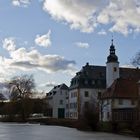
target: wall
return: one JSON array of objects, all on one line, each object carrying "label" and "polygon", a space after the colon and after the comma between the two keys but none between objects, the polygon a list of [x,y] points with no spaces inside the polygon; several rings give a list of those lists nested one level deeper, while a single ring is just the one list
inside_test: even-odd
[{"label": "wall", "polygon": [[[117,63],[107,63],[106,70],[106,80],[107,88],[111,86],[111,85],[114,81],[115,79],[119,78],[119,63],[115,62]],[[116,71],[114,71],[114,68],[116,68]]]}]

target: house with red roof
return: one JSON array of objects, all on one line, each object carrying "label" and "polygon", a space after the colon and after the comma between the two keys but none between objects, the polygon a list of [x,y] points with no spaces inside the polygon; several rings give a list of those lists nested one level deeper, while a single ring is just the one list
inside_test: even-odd
[{"label": "house with red roof", "polygon": [[[115,52],[115,47],[112,40],[110,47],[109,54],[107,58],[106,66],[91,65],[88,63],[78,72],[76,74],[71,80],[68,97],[68,105],[67,103],[68,109],[68,118],[74,119],[78,119],[83,115],[85,110],[90,106],[96,106],[99,102],[100,106],[100,119],[101,119],[103,115],[103,121],[108,121],[113,118],[112,117],[112,112],[113,104],[116,105],[116,112],[118,107],[118,109],[130,109],[135,108],[137,103],[136,102],[138,92],[137,89],[137,83],[140,79],[140,69],[136,68],[119,67],[119,63],[118,58]],[[99,101],[98,99],[99,95],[101,97]],[[117,104],[118,101],[121,105]]]},{"label": "house with red roof", "polygon": [[101,104],[102,108],[100,114],[100,119],[105,122],[106,121],[124,121],[129,121],[138,120],[138,115],[137,111],[138,101],[139,96],[138,85],[137,80],[131,79],[127,79],[119,78],[115,80],[110,87],[107,88],[103,93],[100,98],[100,101],[103,103]]},{"label": "house with red roof", "polygon": [[[116,121],[131,121],[138,120],[138,113],[137,109],[139,100],[139,87],[138,82],[140,79],[140,74],[139,76],[140,71],[138,68],[134,69],[133,70],[132,68],[130,73],[130,68],[120,69],[119,67],[119,63],[118,58],[115,53],[115,47],[112,39],[112,44],[110,47],[110,53],[108,57],[107,56],[106,71],[106,87],[105,91],[101,93],[99,97],[100,115],[100,120],[104,122],[113,121],[113,122]],[[125,71],[123,76],[122,76],[121,72],[122,70]]]}]

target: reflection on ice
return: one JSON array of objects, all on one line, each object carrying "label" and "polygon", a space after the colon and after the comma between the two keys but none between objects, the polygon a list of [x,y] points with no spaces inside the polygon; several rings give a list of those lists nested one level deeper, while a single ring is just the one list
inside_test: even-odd
[{"label": "reflection on ice", "polygon": [[92,132],[85,132],[79,131],[75,129],[63,127],[55,126],[50,126],[35,124],[30,124],[26,123],[26,124],[6,123],[0,123],[0,140],[137,140],[137,138],[130,137],[126,136],[121,136],[113,134],[104,133]]}]

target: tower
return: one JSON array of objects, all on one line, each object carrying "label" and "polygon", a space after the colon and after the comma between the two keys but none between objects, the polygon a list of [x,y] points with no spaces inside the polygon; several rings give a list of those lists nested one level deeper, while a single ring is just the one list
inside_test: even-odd
[{"label": "tower", "polygon": [[106,69],[106,84],[107,88],[111,86],[111,85],[114,81],[115,79],[119,78],[119,65],[118,58],[115,53],[115,47],[113,43],[113,39],[112,38],[112,43],[110,47],[110,53],[108,57],[107,56]]}]

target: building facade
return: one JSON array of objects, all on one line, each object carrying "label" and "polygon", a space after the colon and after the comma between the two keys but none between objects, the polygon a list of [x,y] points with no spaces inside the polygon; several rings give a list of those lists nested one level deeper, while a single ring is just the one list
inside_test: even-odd
[{"label": "building facade", "polygon": [[138,119],[137,109],[136,111],[138,104],[138,86],[137,81],[131,79],[127,79],[117,78],[110,87],[106,89],[104,93],[102,94],[100,99],[102,104],[101,105],[102,109],[100,109],[100,120],[104,122],[114,121],[118,122],[122,121],[124,122],[136,120]]},{"label": "building facade", "polygon": [[46,114],[48,117],[57,118],[66,118],[67,111],[65,110],[67,110],[66,107],[67,103],[68,91],[69,90],[67,85],[63,84],[59,85],[58,85],[54,87],[51,91],[46,94],[46,99],[48,104],[48,108]]},{"label": "building facade", "polygon": [[47,111],[48,116],[55,118],[62,118],[79,119],[85,112],[89,107],[96,108],[98,107],[98,109],[100,116],[100,120],[103,121],[122,120],[122,118],[129,120],[137,116],[133,114],[135,114],[135,109],[138,103],[137,101],[138,97],[138,92],[137,81],[140,80],[140,70],[137,68],[125,68],[119,67],[119,63],[118,58],[115,52],[115,47],[112,40],[110,47],[109,54],[107,58],[106,66],[99,66],[91,65],[88,63],[78,72],[76,74],[71,80],[70,86],[69,88],[64,84],[56,86],[48,93],[46,95],[49,106],[48,113]]},{"label": "building facade", "polygon": [[100,66],[94,66],[90,65],[87,63],[77,74],[76,72],[76,76],[71,80],[71,84],[69,90],[69,118],[76,119],[77,119],[83,114],[84,110],[88,108],[91,105],[96,105],[97,103],[98,94],[99,94],[104,91],[105,87],[106,87],[105,76],[105,72],[104,67]]},{"label": "building facade", "polygon": [[137,83],[140,78],[140,70],[136,68],[137,69],[125,68],[119,68],[119,65],[118,58],[115,53],[115,47],[113,44],[113,39],[110,48],[110,53],[108,57],[107,56],[106,71],[106,81],[107,85],[106,89],[102,94],[100,98],[100,120],[105,122],[112,121],[130,121],[137,120],[138,116],[136,108],[137,108],[138,104],[138,85]]},{"label": "building facade", "polygon": [[[99,98],[106,90],[106,89],[110,87],[116,79],[120,78],[129,79],[133,79],[137,80],[140,79],[140,70],[137,68],[123,68],[119,67],[119,63],[117,55],[115,53],[115,47],[112,39],[112,42],[110,48],[109,56],[107,58],[106,66],[99,66],[89,65],[89,63],[88,63],[84,66],[82,68],[79,72],[77,72],[75,77],[72,78],[71,83],[69,89],[69,106],[68,104],[69,112],[69,118],[76,119],[78,119],[83,113],[85,108],[86,109],[89,105],[93,105],[95,106],[101,104],[103,109],[103,113],[112,111],[111,110],[111,108],[112,100],[109,99],[102,104],[102,100],[98,100],[98,96]],[[107,118],[105,118],[105,114],[103,120],[105,121],[109,119]],[[128,102],[126,98],[126,105],[130,104]],[[102,115],[100,113],[100,120]],[[105,105],[108,104],[108,106]],[[109,113],[108,116],[110,115]]]}]

